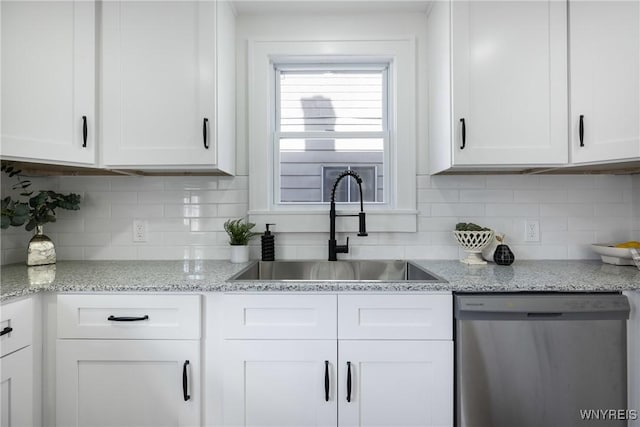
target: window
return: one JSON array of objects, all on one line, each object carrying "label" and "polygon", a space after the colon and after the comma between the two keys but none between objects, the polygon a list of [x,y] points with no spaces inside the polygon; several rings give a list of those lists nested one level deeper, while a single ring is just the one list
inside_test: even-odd
[{"label": "window", "polygon": [[[331,199],[331,193],[335,180],[340,173],[345,170],[352,170],[357,173],[362,179],[364,183],[373,183],[368,186],[363,185],[363,200],[367,203],[372,203],[377,201],[379,191],[381,195],[381,189],[377,191],[377,166],[355,166],[345,165],[343,166],[322,166],[322,202],[329,203]],[[336,190],[335,199],[336,203],[359,203],[360,199],[358,184],[352,179],[345,179],[340,182]]]},{"label": "window", "polygon": [[[280,204],[313,203],[328,203],[334,180],[341,171],[348,169],[358,172],[363,179],[363,195],[365,203],[384,203],[388,198],[388,190],[383,184],[388,176],[389,142],[388,63],[336,64],[309,63],[299,64],[274,64],[275,88],[274,107],[274,166],[276,186],[275,202]],[[336,201],[343,203],[359,203],[359,194],[354,180],[348,179],[340,183]]]},{"label": "window", "polygon": [[[372,40],[336,40],[332,28],[326,28],[328,39],[300,40],[283,34],[284,40],[249,40],[247,63],[247,123],[246,130],[249,190],[249,219],[256,224],[278,223],[278,232],[326,232],[328,227],[328,204],[324,195],[332,168],[351,168],[364,175],[366,199],[376,186],[375,201],[367,201],[368,232],[413,232],[417,231],[416,188],[417,159],[421,154],[418,143],[418,96],[420,92],[415,38],[411,36],[381,40],[377,34]],[[313,89],[311,95],[330,97],[333,111],[326,108],[329,103],[323,99],[313,110],[318,116],[305,115],[301,100],[303,84],[293,85],[293,78],[320,78],[330,80],[321,86],[327,91]],[[315,153],[325,155],[350,154],[350,158],[341,161],[281,162],[281,153],[304,160],[312,146],[332,149]],[[355,97],[357,87],[366,95],[371,114],[359,114],[367,108],[337,108],[333,105],[349,106],[348,99],[338,99],[338,93]],[[339,213],[357,212],[359,208],[352,186],[338,206]],[[364,160],[366,152],[377,152],[382,161]],[[342,78],[342,91],[329,92],[328,88],[336,87]],[[361,86],[365,79],[376,83],[366,90]],[[370,102],[374,92],[380,101],[375,107]],[[340,221],[340,227],[346,227],[349,221]],[[287,104],[292,110],[283,110]],[[375,185],[369,178],[375,176]]]}]

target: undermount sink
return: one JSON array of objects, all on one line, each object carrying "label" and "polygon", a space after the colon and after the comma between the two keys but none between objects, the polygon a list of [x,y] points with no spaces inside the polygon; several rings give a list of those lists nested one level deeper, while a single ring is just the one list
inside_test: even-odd
[{"label": "undermount sink", "polygon": [[367,281],[390,282],[405,281],[428,282],[444,282],[444,280],[410,262],[399,260],[369,260],[365,261],[359,260],[345,260],[343,261],[257,261],[231,278],[230,281]]}]

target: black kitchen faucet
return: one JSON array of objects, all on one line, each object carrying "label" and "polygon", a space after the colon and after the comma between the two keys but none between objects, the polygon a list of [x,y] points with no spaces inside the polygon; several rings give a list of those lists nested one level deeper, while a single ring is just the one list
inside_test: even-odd
[{"label": "black kitchen faucet", "polygon": [[[349,170],[345,170],[335,180],[331,193],[330,212],[330,238],[328,242],[328,261],[337,261],[337,253],[348,253],[349,249],[348,245],[349,241],[348,237],[345,245],[338,245],[336,239],[336,216],[359,216],[359,229],[358,236],[367,236],[366,227],[366,220],[365,213],[363,209],[363,203],[362,180],[356,172]],[[347,176],[350,176],[355,179],[359,187],[360,201],[360,212],[357,214],[345,214],[337,215],[335,207],[335,192],[340,181]]]}]

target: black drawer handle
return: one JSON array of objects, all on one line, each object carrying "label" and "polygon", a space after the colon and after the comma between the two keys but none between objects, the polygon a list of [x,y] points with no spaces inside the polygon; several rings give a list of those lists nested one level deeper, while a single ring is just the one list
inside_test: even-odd
[{"label": "black drawer handle", "polygon": [[580,115],[579,122],[579,133],[580,147],[584,147],[584,115]]},{"label": "black drawer handle", "polygon": [[347,402],[351,402],[351,392],[352,386],[351,367],[351,362],[347,361],[347,396],[346,398]]},{"label": "black drawer handle", "polygon": [[107,320],[111,321],[126,322],[139,321],[148,320],[150,316],[146,315],[145,315],[141,317],[126,317],[128,316],[120,317],[116,317],[112,315],[110,315]]},{"label": "black drawer handle", "polygon": [[8,334],[13,331],[13,328],[8,326],[1,331],[0,332],[0,336],[4,336],[4,335]]},{"label": "black drawer handle", "polygon": [[207,138],[208,118],[204,118],[203,121],[203,137],[204,147],[205,149],[209,149],[208,139]]},{"label": "black drawer handle", "polygon": [[83,136],[83,143],[82,147],[85,148],[87,147],[88,128],[87,123],[87,118],[86,116],[82,116],[83,122],[83,130],[82,128]]},{"label": "black drawer handle", "polygon": [[466,145],[466,126],[465,119],[461,117],[460,121],[462,125],[461,132],[462,140],[462,144],[460,148],[460,149],[464,149]]},{"label": "black drawer handle", "polygon": [[183,363],[182,381],[182,385],[183,397],[184,401],[188,401],[191,397],[188,393],[188,382],[187,371],[187,367],[190,363],[189,360],[185,360],[184,365]]},{"label": "black drawer handle", "polygon": [[329,361],[325,360],[324,384],[325,397],[325,401],[329,402],[329,389],[330,385],[329,376]]}]

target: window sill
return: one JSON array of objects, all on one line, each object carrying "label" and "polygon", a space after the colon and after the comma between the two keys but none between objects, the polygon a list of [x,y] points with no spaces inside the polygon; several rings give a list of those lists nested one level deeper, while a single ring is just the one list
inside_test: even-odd
[{"label": "window sill", "polygon": [[[278,233],[299,232],[308,232],[329,233],[329,213],[327,208],[326,210],[310,211],[249,211],[249,220],[259,226],[268,223],[277,225],[275,229]],[[365,210],[367,217],[367,229],[368,233],[383,232],[416,232],[418,211],[414,210],[373,210],[369,211]],[[336,222],[336,232],[358,232],[358,217],[339,217]],[[337,209],[338,214],[347,213],[357,213],[357,211]]]}]

